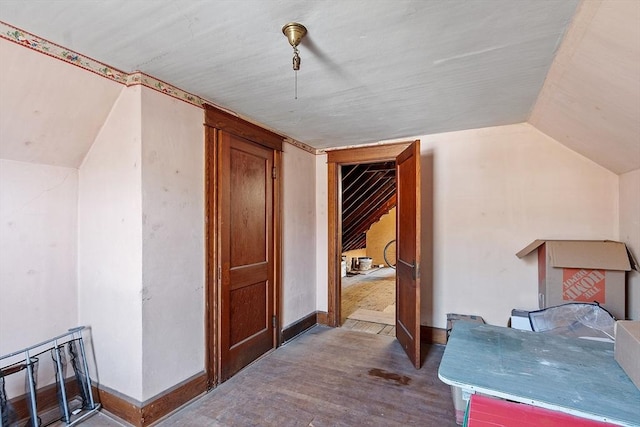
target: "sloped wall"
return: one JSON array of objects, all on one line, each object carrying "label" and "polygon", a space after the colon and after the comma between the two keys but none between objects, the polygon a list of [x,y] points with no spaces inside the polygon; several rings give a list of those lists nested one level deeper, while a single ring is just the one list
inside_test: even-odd
[{"label": "sloped wall", "polygon": [[0,36],[0,56],[2,63],[0,70],[0,158],[48,165],[78,168],[103,124],[122,88],[121,84],[86,71],[59,60],[6,40]]},{"label": "sloped wall", "polygon": [[[78,167],[94,140],[122,89],[122,85],[25,47],[0,38],[0,152],[0,216],[2,220],[0,230],[0,354],[5,354],[58,335],[79,324],[78,313],[78,198],[79,175]],[[41,387],[54,381],[52,364],[44,362],[39,367],[38,382]],[[24,393],[24,379],[20,378],[19,388],[8,389],[11,396]]]},{"label": "sloped wall", "polygon": [[573,150],[584,155],[617,174],[623,174],[640,168],[640,146],[638,138],[640,134],[640,33],[640,1],[581,1],[575,15],[559,47],[528,121],[538,129]]}]

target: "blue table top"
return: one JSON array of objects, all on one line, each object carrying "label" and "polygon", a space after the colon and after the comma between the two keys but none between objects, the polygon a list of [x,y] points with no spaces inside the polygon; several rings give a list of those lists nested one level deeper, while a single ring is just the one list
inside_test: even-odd
[{"label": "blue table top", "polygon": [[462,321],[455,323],[439,368],[439,377],[443,382],[469,390],[543,407],[589,418],[629,426],[640,426],[640,391],[631,381],[615,360],[613,344],[609,343],[494,326]]}]

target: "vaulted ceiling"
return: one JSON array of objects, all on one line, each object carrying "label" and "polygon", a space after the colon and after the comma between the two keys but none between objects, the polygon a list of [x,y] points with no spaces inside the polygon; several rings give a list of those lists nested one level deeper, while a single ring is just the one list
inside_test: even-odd
[{"label": "vaulted ceiling", "polygon": [[[0,0],[0,20],[127,73],[141,71],[318,149],[364,144],[390,139],[529,121],[550,136],[618,174],[640,168],[640,1],[520,0],[444,1],[398,0],[321,0],[301,2],[294,0],[121,1],[39,0]],[[3,62],[0,73],[0,158],[42,157],[31,161],[73,165],[85,154],[92,135],[118,91],[113,82],[84,84],[95,75],[53,83],[41,68],[11,61],[18,56],[14,47],[2,46]],[[67,96],[78,100],[75,116],[94,110],[93,119],[74,121],[80,129],[62,129],[50,135],[38,156],[20,146],[38,143],[40,129],[46,129],[58,117],[64,121],[66,112],[56,110],[56,99]],[[294,99],[294,74],[291,68],[292,51],[281,31],[282,24],[292,21],[304,23],[309,31],[301,46],[302,67],[298,75],[298,100]],[[5,133],[6,123],[30,123],[23,129]],[[88,97],[102,100],[106,111],[86,102]],[[43,95],[44,86],[56,89]]]}]

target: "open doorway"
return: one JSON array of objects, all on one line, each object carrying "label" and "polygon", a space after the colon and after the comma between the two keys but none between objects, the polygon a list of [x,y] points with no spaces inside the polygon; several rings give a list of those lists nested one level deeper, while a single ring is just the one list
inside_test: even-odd
[{"label": "open doorway", "polygon": [[341,264],[342,244],[342,193],[341,167],[349,164],[395,161],[396,173],[396,197],[397,201],[396,238],[396,338],[416,368],[420,369],[422,358],[420,341],[421,331],[420,316],[421,300],[420,269],[421,263],[421,205],[420,140],[411,142],[331,151],[327,153],[328,199],[328,300],[327,324],[331,326],[341,326]]},{"label": "open doorway", "polygon": [[342,327],[363,332],[395,336],[396,293],[395,288],[395,256],[396,210],[395,161],[386,161],[373,163],[363,163],[341,166],[342,245],[341,264],[341,304],[340,322]]}]

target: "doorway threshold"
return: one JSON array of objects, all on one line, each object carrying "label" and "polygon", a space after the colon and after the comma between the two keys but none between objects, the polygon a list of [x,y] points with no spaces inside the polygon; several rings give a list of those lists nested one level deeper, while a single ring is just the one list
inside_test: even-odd
[{"label": "doorway threshold", "polygon": [[353,319],[348,318],[341,327],[349,330],[373,334],[392,336],[395,336],[396,332],[396,328],[395,325],[390,325],[382,323],[371,322]]}]

